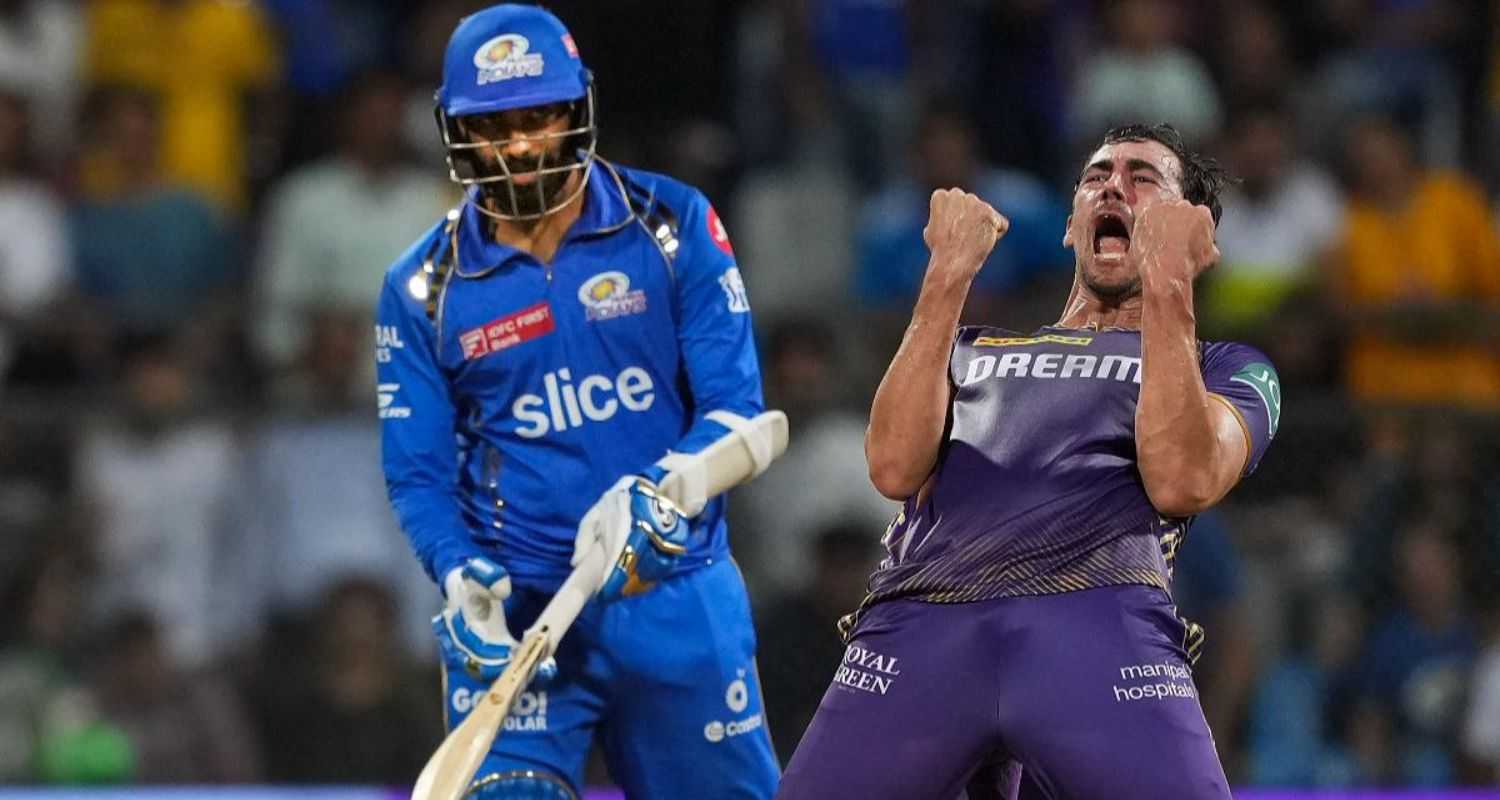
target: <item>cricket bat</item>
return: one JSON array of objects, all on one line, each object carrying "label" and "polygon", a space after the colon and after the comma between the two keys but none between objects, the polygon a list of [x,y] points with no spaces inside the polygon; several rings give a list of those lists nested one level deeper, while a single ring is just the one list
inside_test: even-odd
[{"label": "cricket bat", "polygon": [[[540,664],[556,650],[558,642],[599,587],[609,566],[602,543],[580,562],[512,652],[511,663],[481,699],[475,703],[468,717],[446,737],[421,771],[413,790],[412,800],[461,800],[515,701]],[[678,503],[687,484],[700,484],[708,497],[715,496],[757,476],[766,465],[757,466],[744,431],[733,431],[685,461],[662,479],[657,491]],[[771,409],[749,420],[747,426],[770,435],[772,460],[785,452],[790,431],[785,413]]]}]

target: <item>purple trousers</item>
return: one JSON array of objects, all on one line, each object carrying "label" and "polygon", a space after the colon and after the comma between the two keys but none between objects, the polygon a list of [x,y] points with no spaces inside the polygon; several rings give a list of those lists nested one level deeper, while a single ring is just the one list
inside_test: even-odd
[{"label": "purple trousers", "polygon": [[987,798],[1069,800],[1228,800],[1230,793],[1182,648],[1184,629],[1166,592],[1146,586],[1116,586],[1052,595],[946,605],[901,599],[878,604],[863,614],[830,686],[783,777],[777,797],[789,800],[946,800]]}]

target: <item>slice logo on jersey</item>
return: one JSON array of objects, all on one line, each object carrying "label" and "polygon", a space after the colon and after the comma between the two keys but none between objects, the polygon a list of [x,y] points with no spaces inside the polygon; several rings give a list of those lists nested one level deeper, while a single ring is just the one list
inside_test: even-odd
[{"label": "slice logo on jersey", "polygon": [[532,439],[582,426],[586,422],[600,423],[610,420],[622,409],[637,413],[649,410],[655,401],[654,383],[649,372],[642,367],[626,367],[614,378],[604,375],[588,375],[575,385],[568,367],[547,373],[542,377],[545,396],[531,393],[518,397],[512,405],[512,414],[520,424],[514,432],[523,438]]},{"label": "slice logo on jersey", "polygon": [[459,338],[464,360],[473,360],[552,333],[555,329],[555,322],[548,303],[542,302],[517,311],[481,326],[462,333]]},{"label": "slice logo on jersey", "polygon": [[717,247],[727,255],[734,257],[734,252],[726,229],[715,209],[710,204],[706,217],[708,234]]},{"label": "slice logo on jersey", "polygon": [[732,313],[748,313],[750,309],[747,294],[741,273],[737,267],[730,267],[719,279],[719,284],[726,294],[728,310]]},{"label": "slice logo on jersey", "polygon": [[544,68],[543,57],[539,54],[529,53],[530,45],[528,38],[518,34],[508,33],[494,37],[482,44],[474,54],[473,63],[479,69],[477,83],[482,86],[515,78],[540,76]]},{"label": "slice logo on jersey", "polygon": [[595,275],[584,282],[578,290],[578,298],[585,307],[587,318],[592,321],[604,320],[645,312],[647,304],[644,290],[631,290],[629,278],[624,272],[610,271]]},{"label": "slice logo on jersey", "polygon": [[1260,362],[1256,362],[1247,365],[1232,376],[1231,380],[1250,386],[1259,396],[1267,411],[1269,432],[1273,437],[1278,429],[1281,410],[1281,394],[1278,376],[1270,365]]},{"label": "slice logo on jersey", "polygon": [[377,395],[378,415],[380,419],[402,419],[411,417],[412,411],[410,407],[394,405],[401,385],[397,383],[380,383],[377,387]]}]

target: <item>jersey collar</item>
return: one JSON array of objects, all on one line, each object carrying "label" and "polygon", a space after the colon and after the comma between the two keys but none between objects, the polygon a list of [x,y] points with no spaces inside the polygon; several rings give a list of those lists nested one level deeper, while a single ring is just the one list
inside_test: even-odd
[{"label": "jersey collar", "polygon": [[[628,202],[626,191],[613,166],[596,157],[594,168],[590,169],[581,214],[565,236],[559,254],[572,240],[612,233],[624,227],[631,221],[633,213]],[[515,259],[525,255],[521,250],[497,242],[490,236],[488,218],[476,208],[478,188],[470,188],[466,193],[459,234],[460,257],[454,273],[467,279],[481,277]]]}]

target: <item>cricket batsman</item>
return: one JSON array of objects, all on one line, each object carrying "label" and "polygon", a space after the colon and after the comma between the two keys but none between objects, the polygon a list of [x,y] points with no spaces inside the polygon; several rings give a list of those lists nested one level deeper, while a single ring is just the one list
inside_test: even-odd
[{"label": "cricket batsman", "polygon": [[651,491],[684,455],[700,451],[764,409],[749,308],[730,241],[713,208],[699,191],[666,177],[615,165],[596,155],[595,86],[574,41],[557,17],[535,6],[505,4],[461,20],[447,45],[435,112],[452,179],[466,188],[463,201],[389,268],[379,302],[376,336],[384,467],[389,497],[418,557],[447,600],[434,625],[445,666],[444,704],[451,731],[508,664],[512,646],[585,553],[602,542],[613,566],[538,678],[519,698],[474,784],[475,797],[578,798],[590,744],[599,737],[611,775],[632,798],[768,798],[778,778],[754,662],[755,640],[744,583],[729,553],[722,498],[688,496],[678,508]]},{"label": "cricket batsman", "polygon": [[1174,128],[1162,125],[1116,128],[1089,157],[1078,181],[1062,243],[1075,251],[1075,281],[1059,321],[1030,334],[956,325],[969,286],[1008,222],[978,197],[951,189],[933,193],[925,236],[931,257],[910,325],[875,397],[865,446],[871,478],[882,494],[905,503],[884,539],[889,553],[871,579],[869,595],[845,625],[846,653],[785,774],[778,797],[797,800],[1015,797],[1022,773],[1036,793],[1054,800],[1201,800],[1231,797],[1193,682],[1189,652],[1202,632],[1178,619],[1170,592],[1171,564],[1193,516],[1217,503],[1259,462],[1278,426],[1280,398],[1277,374],[1262,354],[1241,344],[1200,342],[1195,333],[1193,280],[1219,258],[1214,238],[1224,177],[1215,163],[1189,151]]}]

